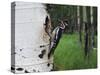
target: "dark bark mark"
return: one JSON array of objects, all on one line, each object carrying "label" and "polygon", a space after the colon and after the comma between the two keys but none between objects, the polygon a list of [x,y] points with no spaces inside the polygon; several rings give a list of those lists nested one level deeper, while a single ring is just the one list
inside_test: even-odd
[{"label": "dark bark mark", "polygon": [[16,54],[18,53],[15,52],[10,55]]},{"label": "dark bark mark", "polygon": [[44,55],[46,52],[45,48],[41,53]]},{"label": "dark bark mark", "polygon": [[54,71],[54,69],[51,69],[51,71]]},{"label": "dark bark mark", "polygon": [[43,58],[43,57],[46,52],[45,48],[44,50],[41,51],[41,55],[40,53],[39,56],[41,58]]},{"label": "dark bark mark", "polygon": [[34,70],[33,68],[33,72],[36,72],[35,68]]},{"label": "dark bark mark", "polygon": [[24,50],[22,49],[24,48],[20,49],[20,51]]},{"label": "dark bark mark", "polygon": [[40,45],[40,48],[45,47],[45,45]]},{"label": "dark bark mark", "polygon": [[50,65],[48,62],[47,66],[49,67]]},{"label": "dark bark mark", "polygon": [[43,58],[43,54],[40,54],[39,57],[42,58]]},{"label": "dark bark mark", "polygon": [[18,68],[15,70],[21,71],[24,69],[22,68]]},{"label": "dark bark mark", "polygon": [[11,70],[15,70],[15,68],[13,67],[11,67]]},{"label": "dark bark mark", "polygon": [[25,73],[29,73],[26,69],[25,72]]},{"label": "dark bark mark", "polygon": [[40,72],[39,70],[38,72]]}]

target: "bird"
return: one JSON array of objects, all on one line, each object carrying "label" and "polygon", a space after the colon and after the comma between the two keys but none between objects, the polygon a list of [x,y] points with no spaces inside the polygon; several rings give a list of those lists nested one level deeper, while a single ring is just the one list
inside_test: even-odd
[{"label": "bird", "polygon": [[61,21],[63,20],[58,20],[60,21],[60,25],[55,28],[52,33],[52,37],[50,43],[50,49],[48,50],[50,50],[48,54],[48,60],[50,58],[53,53],[54,55],[54,52],[61,38],[63,32],[66,26],[68,26],[68,21],[66,20]]}]

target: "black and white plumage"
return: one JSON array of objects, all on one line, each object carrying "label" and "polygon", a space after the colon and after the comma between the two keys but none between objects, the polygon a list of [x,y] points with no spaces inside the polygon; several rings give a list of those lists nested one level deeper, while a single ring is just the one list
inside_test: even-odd
[{"label": "black and white plumage", "polygon": [[63,32],[65,28],[65,26],[69,25],[68,24],[67,21],[60,21],[60,26],[58,26],[53,30],[52,35],[51,41],[50,44],[50,51],[48,55],[48,58],[50,58],[51,54],[54,54],[55,49],[57,46],[59,42]]}]

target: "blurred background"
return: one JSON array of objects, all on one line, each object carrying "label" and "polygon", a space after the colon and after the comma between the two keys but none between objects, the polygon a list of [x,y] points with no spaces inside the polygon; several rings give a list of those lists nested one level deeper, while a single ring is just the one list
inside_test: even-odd
[{"label": "blurred background", "polygon": [[59,25],[59,21],[57,20],[61,19],[59,20],[67,19],[68,21],[68,25],[63,33],[62,37],[55,51],[54,56],[54,66],[55,70],[63,70],[80,69],[97,68],[97,34],[98,36],[97,31],[97,7],[83,6],[64,5],[60,5],[46,4],[48,13],[50,14],[52,25],[52,32],[53,30],[53,29]]}]

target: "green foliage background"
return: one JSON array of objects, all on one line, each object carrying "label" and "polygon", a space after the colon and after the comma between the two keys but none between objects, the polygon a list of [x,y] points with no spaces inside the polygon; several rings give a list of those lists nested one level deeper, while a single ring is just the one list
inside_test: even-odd
[{"label": "green foliage background", "polygon": [[92,51],[90,53],[90,58],[89,59],[84,57],[84,49],[81,44],[80,44],[78,40],[79,38],[78,39],[78,34],[76,33],[74,34],[67,34],[69,35],[63,34],[63,35],[58,46],[57,47],[55,51],[54,58],[55,71],[56,70],[64,70],[79,69],[86,69],[93,68],[97,68],[97,48],[96,48]]},{"label": "green foliage background", "polygon": [[[93,7],[93,15],[90,14],[90,6],[85,6],[86,8],[87,19],[87,23],[89,28],[88,29],[93,25],[94,29],[94,40],[95,42],[93,50],[90,51],[89,58],[85,58],[84,54],[85,40],[85,27],[83,19],[84,18],[83,7],[84,6],[79,6],[80,10],[79,9],[80,16],[77,15],[77,6],[73,5],[69,5],[47,4],[46,7],[47,5],[47,10],[50,15],[52,24],[52,30],[57,26],[59,25],[59,21],[57,20],[62,19],[60,20],[67,19],[68,21],[68,28],[66,28],[62,37],[54,53],[54,69],[57,70],[62,70],[79,69],[96,68],[97,66],[97,7]],[[79,33],[79,28],[77,20],[78,17],[80,17],[80,25],[81,33]],[[90,28],[89,38],[89,41],[91,45],[91,40],[90,38],[92,37],[91,35],[92,31]],[[93,16],[93,24],[90,23],[91,16]],[[81,34],[82,41],[80,43],[79,36]]]}]

